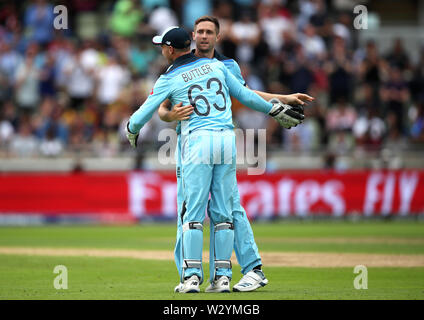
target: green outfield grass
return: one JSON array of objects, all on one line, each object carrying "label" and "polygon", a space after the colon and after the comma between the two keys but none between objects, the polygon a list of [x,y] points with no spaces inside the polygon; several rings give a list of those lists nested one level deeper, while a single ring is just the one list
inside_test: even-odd
[{"label": "green outfield grass", "polygon": [[[253,223],[252,227],[257,244],[261,251],[310,252],[343,252],[424,254],[424,223],[407,221],[384,222],[380,221],[343,222],[339,221],[329,222],[310,222]],[[164,224],[147,224],[128,226],[64,226],[6,227],[0,228],[0,246],[8,246],[90,248],[113,248],[151,250],[172,250],[175,242],[176,234],[176,226],[172,223]],[[204,250],[209,248],[209,226],[204,228]],[[336,242],[338,238],[351,239],[353,242]],[[371,238],[376,241],[357,243],[365,238]],[[397,244],[396,239],[405,241]],[[314,240],[320,238],[319,242]]]},{"label": "green outfield grass", "polygon": [[[211,294],[182,295],[171,292],[179,279],[173,261],[161,261],[124,258],[70,257],[63,256],[52,257],[0,254],[0,299],[203,299],[246,299],[251,300],[278,299],[424,299],[424,267],[368,267],[368,290],[357,290],[352,286],[355,275],[352,268],[335,268],[275,267],[263,266],[270,284],[252,293]],[[260,252],[328,252],[390,254],[424,254],[424,223],[407,221],[378,221],[338,222],[298,222],[258,223],[252,225]],[[96,248],[109,249],[173,250],[175,239],[175,224],[146,224],[131,226],[65,226],[9,227],[0,228],[0,247]],[[68,290],[56,290],[53,286],[54,275],[53,270],[56,265],[65,265],[68,270]],[[241,278],[240,267],[234,264],[234,283]],[[205,240],[205,251],[209,242]],[[205,290],[206,282],[200,288]],[[208,271],[208,264],[203,267]]]},{"label": "green outfield grass", "polygon": [[[0,267],[0,299],[151,299],[155,300],[168,299],[186,300],[197,299],[207,300],[220,299],[241,299],[256,300],[269,299],[273,300],[290,299],[424,299],[424,268],[368,268],[368,290],[356,290],[353,286],[354,275],[352,268],[302,268],[268,267],[265,272],[270,281],[269,285],[251,293],[209,294],[204,293],[181,295],[172,292],[178,277],[173,263],[144,260],[109,258],[69,257],[42,257],[2,256]],[[56,265],[65,265],[68,269],[68,290],[55,290],[52,283],[57,275],[52,271]],[[239,267],[234,267],[235,277],[239,278]],[[200,286],[203,292],[207,284]]]}]

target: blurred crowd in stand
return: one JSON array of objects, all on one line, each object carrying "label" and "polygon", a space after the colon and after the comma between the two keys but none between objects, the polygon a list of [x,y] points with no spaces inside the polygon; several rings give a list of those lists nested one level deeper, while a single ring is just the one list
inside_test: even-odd
[{"label": "blurred crowd in stand", "polygon": [[[383,52],[373,39],[359,46],[358,31],[354,29],[352,7],[342,5],[345,1],[301,0],[235,0],[231,1],[195,0],[78,0],[58,1],[34,0],[30,1],[5,1],[0,6],[0,153],[2,157],[9,156],[27,157],[38,156],[52,157],[87,152],[101,157],[116,156],[129,150],[124,129],[128,116],[143,103],[157,78],[168,67],[159,50],[151,44],[151,37],[172,25],[181,25],[192,31],[194,20],[205,13],[217,16],[221,24],[221,39],[217,50],[238,61],[247,84],[251,89],[284,94],[302,92],[312,95],[317,99],[305,109],[306,117],[304,124],[290,130],[283,130],[270,118],[233,102],[233,115],[236,126],[243,129],[267,129],[267,148],[298,152],[326,151],[332,156],[379,151],[387,147],[399,150],[424,147],[424,46],[417,61],[413,61],[400,38],[394,38],[390,50]],[[157,114],[141,131],[142,149],[159,148],[158,134],[161,129],[176,125],[160,121]],[[54,22],[62,12],[54,9],[59,4],[66,7],[67,20],[55,21],[67,24],[67,29],[54,29]]]}]

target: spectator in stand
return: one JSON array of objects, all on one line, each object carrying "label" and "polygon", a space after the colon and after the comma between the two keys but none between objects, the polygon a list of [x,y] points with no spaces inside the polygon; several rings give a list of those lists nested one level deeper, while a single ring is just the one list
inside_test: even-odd
[{"label": "spectator in stand", "polygon": [[326,128],[329,133],[329,148],[338,154],[344,154],[347,152],[351,151],[354,146],[354,140],[352,132],[357,116],[356,110],[347,101],[345,97],[339,97],[337,102],[330,109],[327,113],[326,118]]},{"label": "spectator in stand", "polygon": [[[102,1],[103,0],[68,0],[66,5],[68,9],[68,13],[70,20],[73,20],[77,18],[79,13],[94,12],[100,9],[99,8],[99,7]],[[74,20],[71,25],[71,29],[76,29],[76,24]]]},{"label": "spectator in stand", "polygon": [[12,50],[16,50],[20,53],[23,53],[27,47],[28,41],[27,37],[24,36],[24,28],[22,25],[22,19],[20,16],[17,4],[10,1],[4,4],[0,10],[0,37],[11,46]]},{"label": "spectator in stand", "polygon": [[259,16],[259,24],[263,32],[266,42],[270,49],[270,53],[273,55],[278,55],[283,45],[283,33],[286,31],[294,31],[294,25],[292,21],[285,15],[281,11],[282,8],[277,4],[264,4],[261,8]]},{"label": "spectator in stand", "polygon": [[10,98],[11,89],[9,85],[9,80],[5,74],[0,70],[0,103]]},{"label": "spectator in stand", "polygon": [[233,23],[231,29],[231,36],[232,40],[236,46],[236,60],[242,63],[250,63],[254,60],[255,50],[256,46],[258,45],[260,41],[261,31],[257,23],[253,21],[251,12],[246,10],[241,13],[241,19]]},{"label": "spectator in stand", "polygon": [[141,4],[143,9],[147,11],[146,12],[150,14],[155,8],[160,7],[170,7],[170,0],[141,0]]},{"label": "spectator in stand", "polygon": [[424,149],[424,94],[423,94],[420,99],[420,100],[417,105],[416,109],[412,118],[410,129],[410,133],[411,139],[414,144],[421,149]]},{"label": "spectator in stand", "polygon": [[178,25],[178,19],[176,15],[169,7],[165,6],[158,6],[153,9],[154,10],[150,13],[148,21],[148,26],[152,29],[154,34],[162,34],[164,30],[172,26]]},{"label": "spectator in stand", "polygon": [[33,127],[35,135],[41,140],[45,140],[50,129],[54,131],[51,134],[55,137],[59,138],[63,144],[67,144],[69,135],[68,129],[65,124],[61,118],[62,114],[61,108],[55,100],[47,96],[42,102],[37,113],[32,117],[33,123]]},{"label": "spectator in stand", "polygon": [[328,110],[326,120],[327,128],[330,132],[333,131],[344,131],[351,132],[355,122],[357,118],[357,113],[354,107],[347,102],[345,98],[340,97],[336,103]]},{"label": "spectator in stand", "polygon": [[15,98],[18,105],[21,111],[28,113],[32,113],[35,111],[40,100],[40,92],[39,88],[40,84],[40,71],[36,64],[36,49],[32,49],[35,47],[29,47],[27,51],[24,59],[18,66],[16,70],[15,77]]},{"label": "spectator in stand", "polygon": [[424,81],[424,45],[422,45],[420,52],[420,57],[417,64],[416,65],[412,70],[412,79],[409,84],[410,92],[411,94],[411,98],[415,101],[421,101],[423,95]]},{"label": "spectator in stand", "polygon": [[250,64],[245,63],[241,63],[239,64],[240,66],[241,74],[247,85],[250,89],[260,91],[265,91],[265,85],[262,80],[257,74],[257,72],[252,72],[252,68],[253,70],[255,69],[250,67]]},{"label": "spectator in stand", "polygon": [[15,130],[13,125],[6,115],[5,111],[1,109],[0,116],[0,151],[3,147],[7,147],[14,134]]},{"label": "spectator in stand", "polygon": [[300,30],[304,28],[304,26],[311,22],[312,23],[313,23],[311,18],[317,13],[319,9],[319,5],[317,1],[309,0],[299,0],[298,3],[299,14],[297,18],[297,26]]},{"label": "spectator in stand", "polygon": [[346,45],[344,39],[340,37],[335,37],[333,43],[332,49],[331,51],[328,69],[329,74],[330,96],[330,104],[337,102],[340,98],[345,99],[351,99],[352,93],[352,88],[354,81],[353,67],[351,61],[351,57],[350,52],[346,49]]},{"label": "spectator in stand", "polygon": [[319,60],[323,59],[326,52],[325,44],[321,37],[316,33],[316,28],[311,24],[306,24],[303,30],[304,33],[300,35],[299,40],[303,47],[307,59],[319,59]]},{"label": "spectator in stand", "polygon": [[381,149],[386,132],[386,126],[384,122],[378,115],[378,111],[374,108],[367,109],[366,114],[360,116],[355,122],[353,128],[353,132],[355,139],[355,145],[359,148],[365,151],[377,151]]},{"label": "spectator in stand", "polygon": [[387,129],[387,133],[386,137],[384,141],[384,148],[391,150],[394,152],[399,153],[407,149],[409,142],[406,135],[402,133],[400,129],[402,126],[399,119],[394,111],[388,111],[385,117],[385,120]]},{"label": "spectator in stand", "polygon": [[326,62],[322,61],[312,61],[310,65],[310,69],[313,74],[313,82],[311,88],[308,90],[313,90],[316,92],[314,96],[315,97],[323,97],[323,96],[327,97],[327,93],[329,88],[328,76],[324,68]]},{"label": "spectator in stand", "polygon": [[406,104],[409,100],[410,95],[408,87],[401,70],[396,66],[391,66],[389,69],[389,76],[388,80],[383,83],[380,91],[381,97],[382,102],[386,113],[393,113],[396,117],[396,125],[398,126],[398,130],[401,134],[405,134],[405,115],[407,110],[407,106]]},{"label": "spectator in stand", "polygon": [[39,145],[41,155],[47,157],[56,157],[62,154],[64,147],[62,142],[56,135],[57,131],[55,127],[51,126],[47,130],[45,138],[40,142],[40,147]]},{"label": "spectator in stand", "polygon": [[[236,116],[236,120],[241,129],[263,129],[267,128],[267,118],[265,114],[258,112],[246,107],[242,107],[237,110]],[[251,73],[251,70],[248,64],[240,64],[241,73],[248,87],[253,90],[264,91],[265,89],[261,79],[254,74]]]},{"label": "spectator in stand", "polygon": [[285,69],[286,76],[288,77],[290,90],[292,92],[308,92],[310,88],[314,81],[314,76],[307,59],[305,56],[303,48],[298,45],[296,55],[296,60],[288,65]]},{"label": "spectator in stand", "polygon": [[62,116],[62,122],[68,127],[69,133],[69,137],[68,148],[73,151],[78,152],[88,149],[87,147],[90,147],[89,143],[91,143],[95,130],[101,126],[101,108],[98,104],[96,97],[90,97],[85,103],[85,108],[77,112],[72,109],[67,109]]},{"label": "spectator in stand", "polygon": [[197,18],[206,15],[210,15],[213,9],[212,4],[212,0],[204,0],[200,1],[196,0],[185,0],[182,5],[182,12],[181,17],[183,26],[188,30],[192,30],[193,27]]},{"label": "spectator in stand", "polygon": [[19,123],[19,117],[17,108],[12,99],[6,101],[2,104],[2,108],[0,108],[0,112],[3,116],[3,120],[5,120],[11,123],[14,129],[15,132],[17,128]]},{"label": "spectator in stand", "polygon": [[100,67],[96,75],[97,87],[97,98],[101,104],[106,105],[111,103],[115,101],[118,97],[121,90],[129,83],[130,79],[130,74],[129,70],[125,67],[119,64],[115,55],[112,54],[108,56],[107,61],[105,65]]},{"label": "spectator in stand", "polygon": [[220,52],[225,56],[230,57],[236,57],[236,46],[231,37],[231,32],[233,21],[234,12],[232,3],[224,0],[218,1],[214,10],[213,15],[218,18],[220,25],[220,39],[217,44],[216,48]]},{"label": "spectator in stand", "polygon": [[283,32],[283,44],[281,54],[281,59],[283,59],[283,61],[294,61],[296,58],[296,54],[298,49],[300,45],[296,38],[296,37],[295,33],[289,30]]},{"label": "spectator in stand", "polygon": [[234,2],[237,7],[241,7],[245,8],[249,7],[251,8],[255,6],[257,1],[255,0],[234,0]]},{"label": "spectator in stand", "polygon": [[407,53],[404,47],[403,42],[401,38],[395,38],[393,42],[393,46],[391,50],[389,52],[386,57],[386,59],[389,65],[395,66],[399,68],[401,70],[410,70],[411,68],[409,55]]},{"label": "spectator in stand", "polygon": [[100,43],[93,40],[84,40],[82,43],[83,50],[81,53],[81,63],[84,68],[89,72],[95,72],[100,65],[101,61],[106,60],[105,53],[106,49],[101,47]]},{"label": "spectator in stand", "polygon": [[49,47],[49,51],[51,51],[54,57],[55,61],[55,79],[54,79],[56,87],[58,91],[66,91],[67,81],[68,81],[67,76],[64,70],[67,68],[68,62],[72,60],[76,45],[70,39],[66,38],[59,38],[56,42]]},{"label": "spectator in stand", "polygon": [[332,28],[333,34],[334,36],[339,37],[343,39],[347,48],[352,48],[353,43],[352,24],[353,26],[352,16],[350,13],[342,12],[338,17],[338,21],[334,23]]},{"label": "spectator in stand", "polygon": [[110,27],[112,31],[118,35],[126,37],[133,37],[136,33],[141,22],[143,18],[143,12],[139,0],[118,0],[115,4],[110,20]]},{"label": "spectator in stand", "polygon": [[119,150],[119,140],[117,134],[111,133],[105,130],[98,128],[94,133],[92,144],[92,149],[97,157],[112,157],[117,155]]},{"label": "spectator in stand", "polygon": [[365,83],[358,87],[356,108],[358,112],[362,115],[368,114],[370,110],[375,110],[376,112],[372,114],[382,115],[382,110],[378,96],[374,96],[374,91],[372,85],[368,84],[369,83]]},{"label": "spectator in stand", "polygon": [[264,81],[269,88],[270,92],[282,92],[285,90],[282,88],[287,88],[289,85],[289,70],[291,71],[294,67],[292,61],[288,61],[284,64],[281,64],[281,59],[276,56],[271,55],[266,58],[266,65],[265,63],[266,68],[264,72],[263,77]]},{"label": "spectator in stand", "polygon": [[131,45],[128,52],[130,66],[134,74],[138,76],[142,76],[144,77],[148,75],[150,64],[154,62],[158,55],[157,50],[150,45],[150,38],[149,41],[143,40],[136,44]]},{"label": "spectator in stand", "polygon": [[[323,29],[328,19],[328,13],[326,4],[324,0],[317,0],[313,1],[313,3],[315,8],[312,12],[312,13],[307,21],[313,25],[317,30],[317,32],[321,37],[324,30]],[[302,25],[299,25],[300,28],[302,28]]]},{"label": "spectator in stand", "polygon": [[296,152],[306,152],[318,149],[320,136],[319,126],[313,116],[311,118],[312,112],[309,105],[308,107],[305,120],[302,126],[298,126],[290,130],[282,130],[283,140],[283,147],[285,151]]},{"label": "spectator in stand", "polygon": [[32,0],[30,5],[26,9],[24,18],[25,26],[25,34],[28,35],[28,41],[34,41],[42,45],[46,45],[52,40],[54,31],[53,24],[54,19],[53,6],[45,0]]},{"label": "spectator in stand", "polygon": [[366,44],[365,50],[359,49],[356,54],[359,60],[359,65],[357,71],[359,80],[370,85],[372,87],[374,96],[378,97],[379,92],[378,92],[381,81],[381,73],[384,62],[382,60],[379,54],[378,49],[376,44],[374,40],[369,40]]},{"label": "spectator in stand", "polygon": [[90,131],[92,128],[86,121],[82,112],[77,112],[67,113],[67,123],[69,130],[69,139],[67,149],[73,152],[80,152],[84,150],[84,146],[89,142],[92,134]]},{"label": "spectator in stand", "polygon": [[83,48],[77,47],[74,55],[70,56],[64,68],[64,73],[66,74],[67,78],[66,84],[67,92],[70,98],[71,102],[70,106],[74,109],[81,109],[84,105],[85,100],[92,96],[94,92],[95,81],[94,76],[94,69],[85,67],[83,64],[82,59]]},{"label": "spectator in stand", "polygon": [[39,89],[41,97],[45,97],[47,96],[51,97],[55,97],[56,93],[55,76],[55,59],[52,51],[47,51],[45,55],[45,62],[40,71],[39,77],[40,83],[40,89]]},{"label": "spectator in stand", "polygon": [[32,134],[32,130],[30,122],[25,118],[21,118],[20,123],[18,129],[18,133],[11,138],[9,148],[10,153],[14,156],[23,157],[29,157],[34,156],[38,154],[39,146],[39,140]]},{"label": "spectator in stand", "polygon": [[11,44],[4,40],[2,42],[0,39],[0,72],[4,75],[6,82],[3,84],[10,90],[14,82],[14,77],[16,73],[17,68],[21,63],[23,59],[22,55],[16,50],[12,48]]}]

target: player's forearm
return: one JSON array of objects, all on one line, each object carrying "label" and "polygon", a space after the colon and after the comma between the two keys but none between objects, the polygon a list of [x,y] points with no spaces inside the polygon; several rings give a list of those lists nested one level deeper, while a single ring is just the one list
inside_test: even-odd
[{"label": "player's forearm", "polygon": [[130,117],[128,127],[131,133],[138,133],[143,126],[152,118],[153,114],[156,109],[154,106],[151,106],[144,104]]},{"label": "player's forearm", "polygon": [[260,96],[267,101],[271,100],[273,98],[277,98],[279,100],[284,103],[287,103],[286,95],[282,95],[272,94],[260,91],[255,90],[254,92],[258,94]]},{"label": "player's forearm", "polygon": [[161,120],[167,122],[171,122],[175,120],[172,115],[171,108],[172,110],[172,107],[171,102],[167,99],[161,103],[158,110],[158,114]]},{"label": "player's forearm", "polygon": [[235,94],[232,93],[233,96],[238,99],[241,103],[250,108],[256,111],[261,112],[267,114],[269,113],[272,107],[272,104],[262,97],[254,92],[255,91],[250,90],[245,87],[240,85],[239,89],[235,92]]},{"label": "player's forearm", "polygon": [[171,118],[173,117],[172,116],[171,111],[161,107],[158,110],[158,114],[161,120],[167,122],[171,122],[175,120]]}]

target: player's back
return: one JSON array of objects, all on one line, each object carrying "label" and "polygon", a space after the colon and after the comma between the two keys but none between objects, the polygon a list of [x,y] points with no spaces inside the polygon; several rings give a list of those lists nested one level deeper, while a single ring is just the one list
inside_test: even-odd
[{"label": "player's back", "polygon": [[220,129],[233,128],[232,120],[231,101],[228,87],[226,81],[226,72],[224,64],[215,59],[199,58],[191,53],[177,59],[174,63],[160,79],[165,84],[169,85],[169,98],[173,105],[181,102],[185,105],[190,104],[194,106],[194,110],[189,120],[181,121],[181,130],[184,135],[198,129],[206,129],[215,130]]}]

